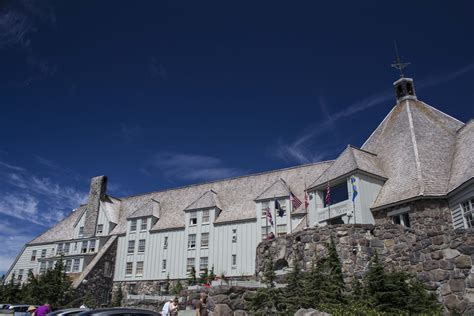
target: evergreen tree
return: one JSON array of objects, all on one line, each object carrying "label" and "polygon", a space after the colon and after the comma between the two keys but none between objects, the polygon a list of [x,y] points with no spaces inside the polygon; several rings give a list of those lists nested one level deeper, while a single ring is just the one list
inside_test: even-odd
[{"label": "evergreen tree", "polygon": [[173,288],[172,293],[175,295],[179,295],[183,289],[183,287],[180,281],[179,282],[179,279]]},{"label": "evergreen tree", "polygon": [[114,298],[112,302],[112,306],[115,307],[121,307],[122,305],[123,295],[122,286],[120,285],[114,296]]},{"label": "evergreen tree", "polygon": [[20,283],[16,281],[15,274],[14,272],[11,276],[10,280],[5,285],[4,281],[2,282],[3,286],[2,294],[2,299],[6,302],[10,302],[14,303],[21,302],[21,293],[19,284]]},{"label": "evergreen tree", "polygon": [[169,275],[168,273],[166,281],[164,285],[164,290],[165,294],[169,294],[170,286],[170,280]]},{"label": "evergreen tree", "polygon": [[203,269],[199,275],[199,283],[202,284],[207,284],[209,282],[208,269],[207,267]]},{"label": "evergreen tree", "polygon": [[267,253],[264,260],[264,262],[263,281],[267,286],[271,288],[275,287],[275,284],[276,274],[274,270],[274,266],[273,259],[270,253],[268,251]]},{"label": "evergreen tree", "polygon": [[342,266],[338,255],[333,236],[331,236],[330,241],[328,245],[328,256],[322,261],[322,265],[324,276],[323,280],[324,286],[320,289],[323,296],[322,299],[326,302],[335,304],[343,302],[344,300],[343,294],[345,285],[344,284],[344,280],[342,272]]},{"label": "evergreen tree", "polygon": [[212,266],[210,271],[209,274],[209,282],[211,285],[212,281],[213,281],[217,278],[216,277],[214,270],[214,266]]},{"label": "evergreen tree", "polygon": [[189,272],[188,275],[188,285],[192,286],[197,284],[196,271],[194,267],[192,267]]},{"label": "evergreen tree", "polygon": [[282,301],[285,305],[288,313],[292,314],[302,307],[303,303],[300,298],[303,293],[303,282],[301,269],[299,265],[296,251],[293,256],[293,261],[291,270],[287,277],[287,285],[283,294]]}]

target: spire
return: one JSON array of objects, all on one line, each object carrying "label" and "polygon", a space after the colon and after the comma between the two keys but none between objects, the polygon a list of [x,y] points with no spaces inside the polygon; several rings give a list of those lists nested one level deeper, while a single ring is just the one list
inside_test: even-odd
[{"label": "spire", "polygon": [[400,72],[400,79],[399,79],[393,83],[395,89],[397,101],[398,103],[402,101],[407,99],[411,99],[416,100],[415,88],[414,87],[413,79],[404,77],[403,69],[407,67],[411,63],[407,62],[402,62],[399,55],[396,40],[394,43],[396,54],[396,58],[395,62],[391,64],[391,68],[392,67],[396,69]]}]

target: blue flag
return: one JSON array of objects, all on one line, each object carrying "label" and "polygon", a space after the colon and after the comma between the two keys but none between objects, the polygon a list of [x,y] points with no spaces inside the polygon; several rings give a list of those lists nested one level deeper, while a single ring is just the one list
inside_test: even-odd
[{"label": "blue flag", "polygon": [[279,204],[278,200],[275,200],[275,211],[277,211],[279,216],[282,217],[283,217],[285,212],[283,208],[282,210],[280,203]]},{"label": "blue flag", "polygon": [[350,182],[351,180],[353,194],[352,195],[352,201],[354,202],[355,199],[358,194],[357,188],[355,183],[356,181],[355,177],[353,176],[351,176]]}]

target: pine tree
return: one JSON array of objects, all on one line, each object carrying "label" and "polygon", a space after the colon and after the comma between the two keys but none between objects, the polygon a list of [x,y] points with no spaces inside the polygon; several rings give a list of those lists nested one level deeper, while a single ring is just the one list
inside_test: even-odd
[{"label": "pine tree", "polygon": [[202,284],[207,284],[209,279],[208,273],[208,269],[207,267],[203,269],[199,275],[199,283]]},{"label": "pine tree", "polygon": [[170,286],[170,278],[168,273],[167,278],[164,285],[164,291],[166,295],[169,294]]},{"label": "pine tree", "polygon": [[217,278],[216,277],[214,270],[214,266],[213,265],[209,273],[209,282],[211,285],[212,281],[213,281]]},{"label": "pine tree", "polygon": [[112,306],[115,307],[121,307],[122,305],[123,295],[122,286],[120,285],[114,296],[114,298],[112,302]]},{"label": "pine tree", "polygon": [[189,272],[188,275],[188,285],[192,286],[197,284],[196,271],[194,267],[192,267]]},{"label": "pine tree", "polygon": [[291,270],[287,277],[287,285],[283,294],[282,301],[285,305],[288,313],[292,314],[302,307],[302,300],[298,298],[300,298],[303,293],[303,282],[301,269],[299,265],[296,251],[293,256],[293,261]]},{"label": "pine tree", "polygon": [[343,294],[345,285],[344,284],[344,280],[342,272],[342,265],[339,258],[335,244],[333,235],[332,237],[331,235],[330,242],[328,245],[328,256],[324,259],[322,263],[323,267],[324,279],[324,285],[322,289],[323,300],[328,303],[337,304],[343,302],[344,299]]},{"label": "pine tree", "polygon": [[175,295],[179,295],[183,289],[183,287],[180,281],[179,282],[179,279],[173,288],[172,293]]},{"label": "pine tree", "polygon": [[270,253],[268,251],[267,253],[264,260],[264,262],[263,281],[267,286],[271,288],[275,287],[275,284],[276,274],[274,270],[274,266],[273,259]]}]

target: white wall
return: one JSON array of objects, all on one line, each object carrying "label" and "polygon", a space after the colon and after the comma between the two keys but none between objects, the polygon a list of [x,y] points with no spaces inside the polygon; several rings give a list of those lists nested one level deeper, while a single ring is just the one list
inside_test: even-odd
[{"label": "white wall", "polygon": [[[355,175],[356,181],[356,185],[358,190],[358,194],[355,201],[356,211],[355,215],[356,223],[371,224],[375,224],[375,219],[374,221],[373,215],[370,209],[384,183],[382,180],[371,177],[364,174],[359,173]],[[352,200],[352,185],[350,185],[350,196]]]}]

